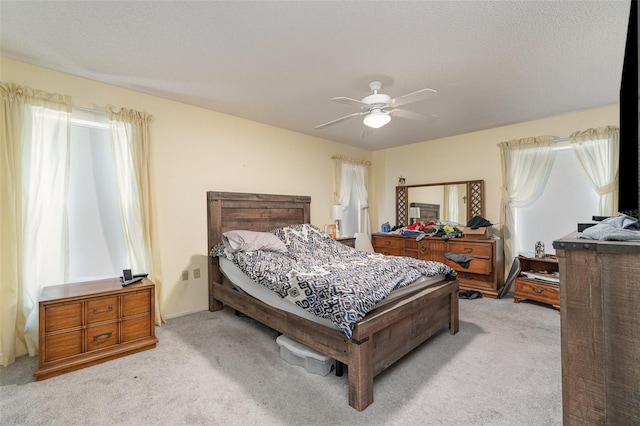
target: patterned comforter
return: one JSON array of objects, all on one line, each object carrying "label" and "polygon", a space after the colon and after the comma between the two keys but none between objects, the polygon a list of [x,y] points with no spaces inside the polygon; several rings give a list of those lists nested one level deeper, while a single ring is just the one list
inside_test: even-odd
[{"label": "patterned comforter", "polygon": [[355,250],[332,239],[325,233],[313,225],[305,224],[276,229],[271,232],[284,242],[288,251],[284,253],[262,250],[229,252],[222,243],[212,249],[211,256],[224,256],[233,262],[254,281],[260,283],[313,314],[330,320],[350,338],[353,326],[393,290],[407,285],[415,281],[423,275],[428,276],[443,274],[453,278],[456,273],[446,265],[438,262],[424,261],[406,257],[389,256]]}]

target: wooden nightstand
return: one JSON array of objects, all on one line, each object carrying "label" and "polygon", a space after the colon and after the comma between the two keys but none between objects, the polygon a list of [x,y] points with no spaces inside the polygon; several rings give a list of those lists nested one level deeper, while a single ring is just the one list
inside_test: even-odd
[{"label": "wooden nightstand", "polygon": [[355,237],[340,237],[335,240],[345,245],[350,247],[355,248]]},{"label": "wooden nightstand", "polygon": [[[548,256],[544,258],[531,258],[522,256],[518,256],[520,267],[519,273],[515,280],[514,302],[518,303],[523,300],[527,299],[553,305],[556,308],[560,309],[560,292],[558,272],[559,268],[558,260],[554,257]],[[536,279],[536,275],[540,277]]]},{"label": "wooden nightstand", "polygon": [[103,280],[44,287],[39,300],[39,348],[38,367],[34,374],[37,380],[40,380],[155,347],[158,340],[155,336],[155,284],[146,278],[139,282],[122,288],[120,278],[113,278]]}]

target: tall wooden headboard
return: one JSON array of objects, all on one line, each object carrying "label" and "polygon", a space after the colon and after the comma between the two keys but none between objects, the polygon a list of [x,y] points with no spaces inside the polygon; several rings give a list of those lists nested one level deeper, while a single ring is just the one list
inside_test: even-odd
[{"label": "tall wooden headboard", "polygon": [[[233,230],[246,230],[264,232],[272,230],[276,228],[298,224],[310,223],[310,207],[311,197],[307,196],[241,193],[208,191],[207,196],[207,205],[208,255],[211,248],[221,242],[222,233]],[[222,303],[213,298],[213,282],[222,283],[222,275],[219,269],[218,258],[209,256],[209,310],[214,311],[222,309]]]}]

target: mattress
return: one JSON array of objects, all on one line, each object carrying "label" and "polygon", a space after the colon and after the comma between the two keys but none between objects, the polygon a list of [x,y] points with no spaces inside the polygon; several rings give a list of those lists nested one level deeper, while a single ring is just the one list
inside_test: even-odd
[{"label": "mattress", "polygon": [[[255,298],[271,306],[333,329],[339,329],[336,325],[327,319],[314,315],[297,305],[281,297],[275,292],[261,284],[255,282],[249,277],[232,261],[223,257],[219,257],[219,266],[222,273],[233,286]],[[428,277],[423,276],[411,284],[393,291],[384,299],[376,305],[376,309],[396,300],[419,291],[431,285],[443,280],[446,276],[441,274]]]}]

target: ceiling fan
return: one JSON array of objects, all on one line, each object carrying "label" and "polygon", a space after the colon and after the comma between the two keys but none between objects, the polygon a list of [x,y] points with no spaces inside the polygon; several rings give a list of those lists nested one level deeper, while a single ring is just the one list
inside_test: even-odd
[{"label": "ceiling fan", "polygon": [[435,116],[430,117],[425,115],[403,109],[397,108],[400,106],[428,99],[437,93],[437,91],[429,88],[423,89],[397,97],[392,99],[389,95],[378,93],[382,86],[381,81],[373,81],[369,83],[369,87],[373,93],[360,100],[344,97],[335,97],[330,100],[358,107],[361,111],[333,120],[315,127],[315,129],[321,129],[357,116],[365,116],[362,123],[371,128],[379,128],[389,123],[392,116],[397,116],[402,118],[422,120],[435,118]]}]

